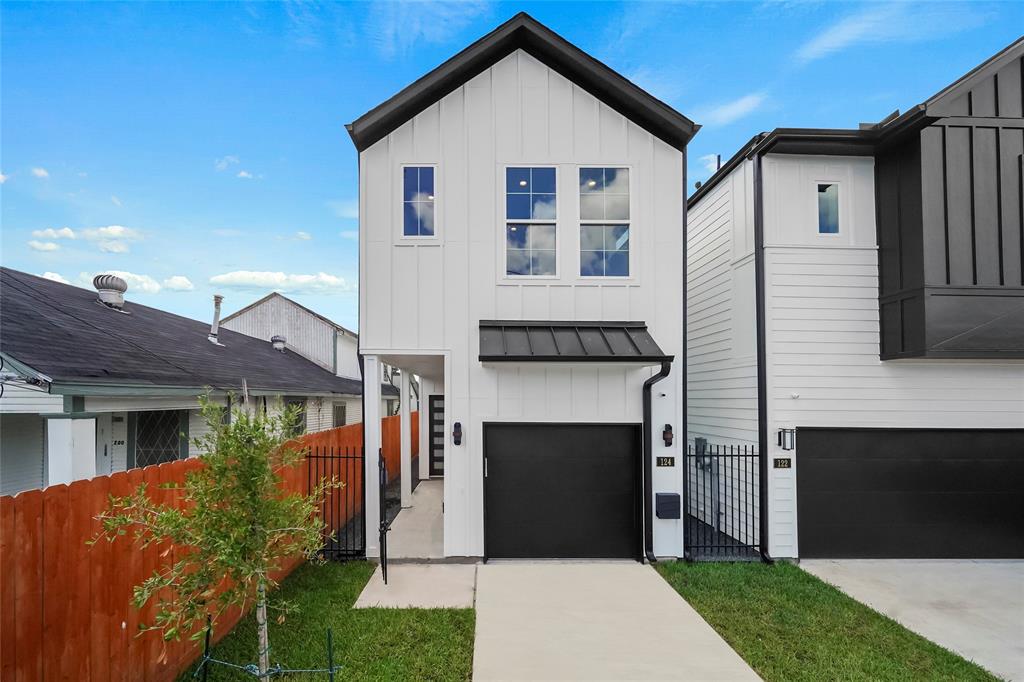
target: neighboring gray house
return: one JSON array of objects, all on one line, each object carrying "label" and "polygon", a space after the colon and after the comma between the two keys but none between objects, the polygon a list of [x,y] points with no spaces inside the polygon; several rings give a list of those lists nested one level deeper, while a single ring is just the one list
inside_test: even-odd
[{"label": "neighboring gray house", "polygon": [[[925,102],[861,129],[779,129],[757,135],[689,198],[688,255],[688,436],[714,444],[761,447],[764,459],[762,487],[767,518],[763,518],[768,552],[775,557],[1024,558],[1024,89],[1024,42],[1023,38]],[[752,482],[747,477],[722,477],[723,496]],[[697,482],[707,487],[707,471],[698,473]]]},{"label": "neighboring gray house", "polygon": [[[278,292],[274,292],[223,318],[222,327],[267,341],[276,335],[285,337],[286,347],[339,376],[360,380],[357,334]],[[362,418],[361,398],[333,403],[322,412],[322,419],[331,420],[334,426],[360,422]],[[389,384],[382,387],[383,394],[382,411],[385,415],[394,414],[398,396],[397,388]]]},{"label": "neighboring gray house", "polygon": [[181,458],[197,454],[190,441],[206,428],[199,411],[198,396],[208,392],[213,399],[226,402],[233,393],[238,401],[245,381],[251,405],[272,410],[288,402],[304,406],[307,432],[333,427],[330,414],[324,419],[317,406],[358,401],[362,387],[358,380],[340,377],[295,353],[249,336],[124,300],[125,281],[109,276],[100,277],[102,304],[96,292],[55,282],[6,268],[0,268],[0,354],[3,392],[0,396],[0,495]]}]

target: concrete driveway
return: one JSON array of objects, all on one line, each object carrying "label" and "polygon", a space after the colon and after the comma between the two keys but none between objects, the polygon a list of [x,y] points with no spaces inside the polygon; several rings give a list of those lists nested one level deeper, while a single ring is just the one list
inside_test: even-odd
[{"label": "concrete driveway", "polygon": [[802,560],[801,568],[836,586],[850,596],[899,622],[914,632],[979,664],[998,676],[1010,680],[1024,680],[1024,561],[940,560]]},{"label": "concrete driveway", "polygon": [[492,562],[478,567],[473,680],[656,680],[671,679],[728,680],[758,680],[756,674],[651,567],[632,562]]}]

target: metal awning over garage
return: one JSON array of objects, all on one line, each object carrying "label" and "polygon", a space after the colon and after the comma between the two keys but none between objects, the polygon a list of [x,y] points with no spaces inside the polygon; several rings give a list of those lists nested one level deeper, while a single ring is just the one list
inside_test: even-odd
[{"label": "metal awning over garage", "polygon": [[480,336],[480,362],[589,362],[655,364],[672,361],[674,357],[665,354],[651,336],[644,322],[611,322],[605,321],[583,322],[523,321],[489,321],[481,320],[479,324]]}]

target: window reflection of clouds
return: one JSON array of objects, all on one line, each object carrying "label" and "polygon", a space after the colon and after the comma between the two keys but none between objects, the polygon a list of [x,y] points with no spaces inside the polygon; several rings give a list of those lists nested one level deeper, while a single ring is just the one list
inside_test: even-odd
[{"label": "window reflection of clouds", "polygon": [[[628,222],[630,215],[629,181],[629,168],[581,168],[579,185],[580,197],[580,220],[585,221],[580,227],[580,276],[629,276],[629,228]],[[600,221],[624,221],[617,224],[600,224]]]}]

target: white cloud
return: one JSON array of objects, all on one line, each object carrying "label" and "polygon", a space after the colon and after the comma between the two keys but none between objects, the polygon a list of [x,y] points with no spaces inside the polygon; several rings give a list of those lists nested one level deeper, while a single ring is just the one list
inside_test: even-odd
[{"label": "white cloud", "polygon": [[120,225],[112,225],[103,227],[81,230],[86,239],[97,241],[102,240],[116,239],[133,240],[142,240],[142,235],[138,230]]},{"label": "white cloud", "polygon": [[93,277],[97,274],[113,274],[125,280],[128,285],[128,290],[127,295],[134,293],[143,293],[152,294],[159,293],[162,288],[159,282],[147,275],[115,270],[105,270],[100,273],[96,273],[80,272],[79,279],[83,286],[91,287]]},{"label": "white cloud", "polygon": [[0,184],[4,184],[9,178],[11,176],[1,173],[0,174]]},{"label": "white cloud", "polygon": [[163,287],[170,290],[177,291],[191,291],[195,288],[193,284],[186,276],[180,275],[175,275],[163,280]]},{"label": "white cloud", "polygon": [[358,230],[344,230],[339,233],[339,236],[345,239],[356,241],[358,241],[359,235]]},{"label": "white cloud", "polygon": [[238,172],[236,177],[244,179],[251,179],[254,177],[250,171],[242,170]]},{"label": "white cloud", "polygon": [[39,276],[43,277],[42,278],[56,282],[64,284],[70,284],[72,283],[58,273],[48,271]]},{"label": "white cloud", "polygon": [[969,4],[931,3],[916,5],[908,3],[870,4],[866,7],[841,19],[827,27],[800,47],[795,55],[798,62],[805,64],[855,46],[866,44],[895,43],[908,43],[932,40],[977,27],[988,20],[988,16]]},{"label": "white cloud", "polygon": [[60,245],[54,242],[46,242],[35,240],[31,240],[26,243],[31,249],[42,252],[52,252],[60,249]]},{"label": "white cloud", "polygon": [[431,0],[426,1],[405,0],[397,2],[375,2],[370,5],[367,22],[367,29],[370,38],[382,55],[389,58],[409,53],[418,43],[441,44],[451,41],[474,21],[488,13],[491,9],[489,2],[471,1],[466,2]]},{"label": "white cloud", "polygon": [[72,229],[68,227],[64,227],[59,229],[47,228],[33,231],[32,236],[43,239],[60,239],[64,238],[69,239],[75,239],[76,235]]},{"label": "white cloud", "polygon": [[359,215],[359,203],[358,199],[347,199],[343,200],[328,201],[327,205],[335,214],[338,217],[346,219],[358,219]]},{"label": "white cloud", "polygon": [[123,253],[128,253],[130,250],[128,244],[123,241],[117,240],[103,240],[98,243],[98,246],[101,252],[118,254]]},{"label": "white cloud", "polygon": [[697,119],[710,125],[727,125],[748,115],[758,109],[766,101],[766,96],[762,93],[752,93],[734,100],[712,107],[705,112]]},{"label": "white cloud", "polygon": [[210,280],[211,284],[234,288],[251,289],[264,289],[293,292],[311,291],[324,292],[339,292],[352,290],[352,286],[342,278],[322,272],[315,274],[287,274],[283,272],[257,271],[235,271],[213,276]]},{"label": "white cloud", "polygon": [[223,171],[228,169],[232,165],[238,164],[240,161],[238,157],[233,155],[228,155],[214,160],[214,166],[217,171]]},{"label": "white cloud", "polygon": [[703,166],[708,176],[709,176],[716,172],[718,168],[718,155],[714,154],[708,154],[699,157],[699,161]]},{"label": "white cloud", "polygon": [[49,178],[49,173],[45,168],[39,167],[35,167],[31,169],[32,175],[38,178],[44,179]]},{"label": "white cloud", "polygon": [[312,239],[312,235],[305,231],[297,231],[295,234],[295,239],[302,241],[307,241]]},{"label": "white cloud", "polygon": [[123,204],[121,199],[115,195],[111,195],[110,199],[113,204],[118,207],[122,207]]}]

